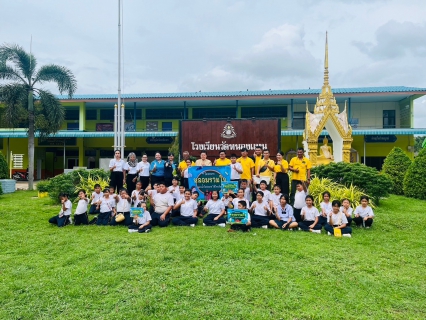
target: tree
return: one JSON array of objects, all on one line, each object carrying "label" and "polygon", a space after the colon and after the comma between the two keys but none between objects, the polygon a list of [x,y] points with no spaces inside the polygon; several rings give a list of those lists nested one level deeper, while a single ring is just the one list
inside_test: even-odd
[{"label": "tree", "polygon": [[5,104],[4,119],[7,126],[13,128],[17,127],[20,123],[24,122],[28,128],[28,172],[29,190],[33,190],[34,168],[34,140],[36,130],[42,138],[58,131],[64,119],[65,112],[59,101],[50,91],[37,88],[37,86],[47,82],[52,82],[56,84],[60,93],[66,92],[71,99],[77,87],[77,82],[72,72],[67,68],[53,64],[46,65],[36,70],[37,62],[35,58],[31,53],[27,53],[23,48],[17,45],[10,45],[6,44],[0,47],[0,80],[8,80],[11,82],[0,85],[0,101]]},{"label": "tree", "polygon": [[426,136],[416,136],[415,139],[414,146],[414,150],[417,154],[422,149],[423,145],[424,144],[426,140]]},{"label": "tree", "polygon": [[6,160],[1,151],[0,152],[0,179],[8,179],[9,177],[9,173],[8,164]]},{"label": "tree", "polygon": [[426,147],[420,150],[418,155],[411,164],[408,169],[405,176],[403,185],[404,193],[407,197],[411,197],[426,200],[426,187],[425,189],[426,181]]},{"label": "tree", "polygon": [[400,195],[404,194],[403,189],[403,183],[406,172],[412,161],[411,160],[402,149],[398,147],[394,147],[388,155],[385,160],[383,166],[382,171],[387,174],[392,181],[393,185],[391,192],[395,194]]}]

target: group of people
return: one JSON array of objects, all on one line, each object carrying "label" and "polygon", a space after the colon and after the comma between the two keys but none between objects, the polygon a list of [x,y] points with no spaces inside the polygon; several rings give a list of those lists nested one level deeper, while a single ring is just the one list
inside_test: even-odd
[{"label": "group of people", "polygon": [[[84,190],[79,190],[77,207],[74,213],[74,225],[92,224],[117,226],[126,225],[129,232],[147,233],[155,226],[165,227],[170,224],[195,227],[201,218],[204,226],[226,227],[226,214],[229,209],[246,209],[249,213],[245,224],[231,224],[229,231],[250,231],[252,227],[281,229],[286,230],[301,230],[320,234],[323,227],[330,236],[338,232],[350,238],[352,231],[351,226],[352,220],[357,226],[369,228],[373,223],[374,213],[370,206],[368,197],[361,197],[359,206],[353,211],[348,199],[330,201],[330,192],[324,192],[320,208],[313,207],[313,197],[306,192],[310,181],[310,161],[304,155],[303,148],[298,149],[297,156],[288,163],[283,157],[283,153],[278,152],[276,162],[269,158],[269,150],[256,148],[253,158],[248,156],[248,150],[243,148],[239,158],[234,154],[228,159],[224,151],[219,151],[219,157],[211,163],[205,152],[201,153],[200,158],[194,162],[190,159],[188,151],[183,153],[183,159],[176,167],[173,154],[169,154],[167,161],[162,160],[159,151],[155,155],[155,160],[149,163],[146,155],[142,155],[142,162],[137,162],[135,153],[130,153],[126,162],[121,159],[120,151],[115,151],[115,158],[110,162],[111,178],[111,186],[103,190],[97,184],[89,200]],[[211,192],[211,198],[207,201],[200,201],[198,192],[188,184],[188,169],[192,166],[225,166],[231,166],[231,180],[238,181],[239,190],[236,194],[231,190],[220,197],[219,190]],[[71,223],[72,204],[67,194],[61,194],[61,209],[58,215],[51,218],[49,222],[61,227]],[[143,207],[143,214],[132,217],[131,207]],[[293,172],[290,193],[288,173],[289,170]],[[276,181],[271,193],[270,181]],[[97,215],[89,222],[89,214]],[[181,176],[180,182],[177,176],[178,171]],[[122,188],[125,183],[128,188]]]}]

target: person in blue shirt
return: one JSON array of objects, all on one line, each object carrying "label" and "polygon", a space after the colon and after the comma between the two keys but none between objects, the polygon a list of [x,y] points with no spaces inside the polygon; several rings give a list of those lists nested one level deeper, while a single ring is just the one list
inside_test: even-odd
[{"label": "person in blue shirt", "polygon": [[154,184],[164,180],[165,161],[161,159],[161,155],[160,152],[156,152],[155,155],[155,160],[152,161],[150,165],[151,181],[151,188],[153,188]]},{"label": "person in blue shirt", "polygon": [[176,166],[174,163],[174,155],[173,153],[169,153],[168,155],[168,159],[169,160],[165,161],[164,168],[164,179],[166,186],[167,187],[171,186],[173,177],[176,175]]}]

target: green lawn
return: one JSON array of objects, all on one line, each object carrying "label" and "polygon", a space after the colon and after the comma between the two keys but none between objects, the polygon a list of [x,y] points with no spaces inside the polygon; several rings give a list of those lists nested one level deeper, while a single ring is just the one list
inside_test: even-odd
[{"label": "green lawn", "polygon": [[425,202],[394,196],[382,201],[372,228],[368,230],[354,229],[353,237],[339,239],[322,234],[256,229],[251,233],[227,233],[223,228],[198,226],[194,228],[170,227],[164,229],[154,228],[150,234],[129,234],[124,227],[70,226],[59,228],[48,224],[47,219],[59,211],[59,206],[52,206],[49,199],[38,199],[35,192],[22,191],[0,197],[0,241],[1,245],[0,266],[0,319],[141,319],[145,318],[168,319],[424,319],[426,302],[426,233],[424,223]]}]

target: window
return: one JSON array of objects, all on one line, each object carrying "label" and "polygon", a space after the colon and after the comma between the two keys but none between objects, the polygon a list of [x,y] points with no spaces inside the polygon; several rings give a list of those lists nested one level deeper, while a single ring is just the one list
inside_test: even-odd
[{"label": "window", "polygon": [[226,108],[193,108],[192,113],[192,119],[200,119],[207,118],[205,119],[224,118],[235,118],[236,116],[236,108],[234,107],[230,107]]},{"label": "window", "polygon": [[95,109],[86,109],[86,120],[97,120],[97,110]]},{"label": "window", "polygon": [[142,109],[136,109],[136,110],[132,108],[126,108],[125,111],[125,119],[128,120],[138,120],[142,119]]},{"label": "window", "polygon": [[162,122],[162,131],[172,131],[172,122]]},{"label": "window", "polygon": [[112,109],[101,109],[100,112],[100,120],[105,120],[114,121],[114,108],[110,108]]},{"label": "window", "polygon": [[396,127],[395,110],[383,110],[383,128],[394,128]]},{"label": "window", "polygon": [[79,110],[67,109],[65,111],[65,119],[66,121],[71,120],[79,120]]},{"label": "window", "polygon": [[146,118],[147,120],[156,119],[183,119],[183,109],[163,109],[160,108],[156,109],[146,109]]},{"label": "window", "polygon": [[67,130],[79,130],[79,123],[67,123]]},{"label": "window", "polygon": [[292,129],[305,129],[305,119],[306,113],[304,112],[294,112],[293,115],[293,120]]},{"label": "window", "polygon": [[249,118],[253,117],[258,118],[286,118],[287,116],[287,106],[272,107],[270,106],[260,106],[258,107],[242,107],[241,110],[241,117],[244,118]]}]

